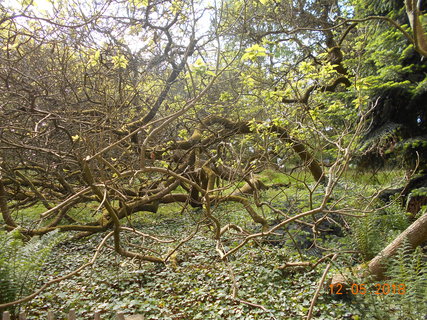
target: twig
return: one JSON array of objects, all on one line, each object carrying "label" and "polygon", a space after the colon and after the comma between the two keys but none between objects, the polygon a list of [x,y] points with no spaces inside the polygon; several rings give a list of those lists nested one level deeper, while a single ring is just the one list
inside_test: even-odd
[{"label": "twig", "polygon": [[331,259],[331,262],[327,265],[319,282],[318,286],[314,295],[311,302],[309,310],[307,316],[306,320],[310,320],[312,318],[313,312],[314,307],[316,303],[321,290],[325,279],[329,270],[331,266],[333,261],[337,258],[338,254],[337,252],[336,255],[335,253]]},{"label": "twig", "polygon": [[250,302],[240,299],[236,298],[238,299],[233,299],[233,301],[244,304],[254,307],[259,308],[267,313],[269,313],[270,314],[272,319],[277,320],[277,319],[272,313],[272,312],[263,306],[255,303]]}]

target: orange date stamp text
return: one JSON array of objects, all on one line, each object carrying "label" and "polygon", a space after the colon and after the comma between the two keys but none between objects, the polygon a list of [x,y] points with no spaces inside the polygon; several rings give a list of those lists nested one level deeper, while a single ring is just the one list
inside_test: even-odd
[{"label": "orange date stamp text", "polygon": [[406,293],[406,286],[402,283],[398,284],[378,283],[369,286],[365,284],[359,284],[353,283],[349,288],[345,289],[341,283],[336,283],[338,284],[333,284],[329,285],[329,293],[338,295],[343,294],[350,293],[354,295],[359,294],[363,295],[367,294],[382,295],[396,294],[403,295]]}]

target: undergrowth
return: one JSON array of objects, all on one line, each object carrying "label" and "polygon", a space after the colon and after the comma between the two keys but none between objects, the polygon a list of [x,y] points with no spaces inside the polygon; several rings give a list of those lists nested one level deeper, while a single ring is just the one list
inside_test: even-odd
[{"label": "undergrowth", "polygon": [[[79,319],[89,319],[95,311],[101,311],[103,319],[113,319],[116,311],[128,313],[143,313],[147,319],[303,319],[306,315],[324,269],[329,262],[328,258],[313,269],[306,267],[280,269],[284,262],[313,261],[331,252],[340,252],[330,274],[354,267],[372,258],[410,224],[401,206],[397,202],[387,206],[375,203],[372,208],[383,207],[358,216],[344,216],[342,222],[344,236],[332,235],[315,239],[323,249],[315,254],[307,248],[296,248],[295,243],[305,238],[309,230],[292,229],[275,235],[277,243],[270,241],[252,241],[226,261],[219,260],[211,228],[205,224],[192,239],[180,247],[173,259],[165,265],[155,265],[121,257],[105,247],[93,266],[47,290],[30,302],[19,307],[28,314],[28,320],[44,319],[48,310],[54,311],[60,320],[71,309],[75,309]],[[56,233],[24,242],[17,231],[9,233],[0,233],[0,302],[9,301],[28,293],[53,277],[64,275],[90,259],[104,234],[98,234],[82,240],[58,242],[65,239]],[[406,294],[331,295],[326,285],[321,290],[312,319],[351,319],[420,320],[427,312],[424,301],[427,294],[425,251],[419,248],[413,252],[403,246],[389,264],[387,280],[379,285],[405,284]],[[271,173],[261,177],[266,184],[281,184],[279,188],[263,191],[260,199],[281,210],[280,214],[264,208],[258,208],[258,213],[272,220],[294,215],[320,203],[324,189],[309,181],[303,189],[293,178]],[[184,213],[176,206],[163,206],[159,213],[143,213],[132,216],[131,224],[143,232],[182,239],[193,231],[195,221],[203,221],[203,212],[199,209]],[[346,207],[365,209],[363,199],[376,191],[379,182],[360,178],[363,183],[346,180],[339,184],[329,204],[331,210]],[[228,223],[238,224],[251,231],[259,230],[239,204],[221,204],[212,212],[223,226]],[[237,233],[229,233],[222,240],[225,251],[235,247],[242,238]],[[144,246],[164,256],[171,248],[145,239]],[[134,245],[141,245],[142,241],[127,233],[122,239]],[[74,211],[75,218],[83,219],[90,206]],[[393,180],[393,175],[383,175],[380,181]],[[304,221],[312,223],[313,217],[306,217]],[[368,280],[354,278],[359,284]],[[376,283],[367,282],[372,289]],[[233,293],[238,293],[234,300]]]},{"label": "undergrowth", "polygon": [[[53,247],[65,238],[57,233],[59,232],[53,232],[41,238],[34,237],[27,242],[18,230],[16,229],[8,233],[0,230],[0,304],[16,300],[32,292],[36,287],[42,274],[41,269],[50,254]],[[12,307],[11,312],[15,311]]]}]

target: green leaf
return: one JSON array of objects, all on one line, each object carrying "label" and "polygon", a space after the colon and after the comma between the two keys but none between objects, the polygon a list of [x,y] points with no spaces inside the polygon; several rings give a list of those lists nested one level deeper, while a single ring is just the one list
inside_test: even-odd
[{"label": "green leaf", "polygon": [[254,45],[246,49],[245,48],[245,52],[242,57],[242,61],[249,60],[254,60],[259,57],[267,56],[267,49],[257,44],[254,44]]},{"label": "green leaf", "polygon": [[134,2],[135,6],[139,8],[142,7],[147,7],[149,3],[149,0],[135,0]]},{"label": "green leaf", "polygon": [[126,68],[128,64],[128,60],[126,59],[124,55],[119,55],[112,57],[112,59],[114,67],[112,68],[117,69],[122,68]]},{"label": "green leaf", "polygon": [[89,66],[93,66],[92,67],[97,65],[99,61],[100,57],[100,50],[96,50],[93,55],[90,56],[88,64]]}]

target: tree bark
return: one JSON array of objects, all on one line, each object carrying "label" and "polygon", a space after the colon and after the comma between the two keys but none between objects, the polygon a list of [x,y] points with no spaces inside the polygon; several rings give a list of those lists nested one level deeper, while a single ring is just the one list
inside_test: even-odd
[{"label": "tree bark", "polygon": [[421,0],[405,0],[405,6],[410,25],[413,31],[414,35],[414,42],[415,48],[419,53],[425,57],[427,57],[427,39],[424,28],[420,20],[420,8]]},{"label": "tree bark", "polygon": [[[289,136],[288,131],[284,128],[276,125],[272,125],[268,130],[276,133],[279,138],[285,143],[289,143],[295,152],[300,158],[308,168],[311,173],[316,181],[321,182],[325,182],[325,176],[322,168],[320,164],[308,150],[302,142]],[[245,121],[233,122],[225,118],[215,116],[211,116],[203,121],[203,125],[208,126],[214,124],[221,124],[224,128],[239,134],[244,134],[253,133],[249,122]]]},{"label": "tree bark", "polygon": [[[377,281],[385,279],[386,265],[386,261],[395,255],[400,246],[404,243],[406,238],[413,249],[427,241],[427,213],[425,213],[413,223],[375,257],[368,263],[367,268],[368,273]],[[346,272],[332,275],[331,285],[337,286],[348,287]],[[358,265],[352,272],[361,277],[366,276],[366,265]]]},{"label": "tree bark", "polygon": [[13,219],[10,213],[7,203],[7,195],[1,178],[0,180],[0,210],[2,214],[3,218],[3,219],[8,226],[15,228],[17,227],[17,225]]},{"label": "tree bark", "polygon": [[374,258],[369,262],[368,267],[369,272],[378,280],[384,279],[384,274],[386,270],[385,261],[395,255],[399,247],[403,244],[406,238],[413,249],[414,248],[420,245],[427,240],[427,213],[425,213],[413,223],[394,240]]}]

